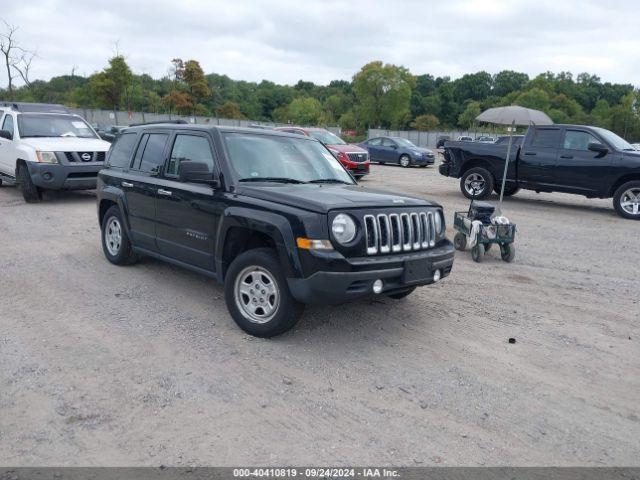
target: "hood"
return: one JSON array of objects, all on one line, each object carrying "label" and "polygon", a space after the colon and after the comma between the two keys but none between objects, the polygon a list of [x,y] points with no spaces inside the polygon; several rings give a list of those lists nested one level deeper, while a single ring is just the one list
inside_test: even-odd
[{"label": "hood", "polygon": [[437,204],[423,199],[385,191],[366,188],[355,185],[326,185],[264,183],[260,185],[240,185],[235,189],[238,194],[267,201],[271,201],[320,213],[327,213],[331,210],[338,209],[369,208],[375,207],[384,208],[398,208],[416,206],[437,206]]},{"label": "hood", "polygon": [[340,152],[345,153],[367,153],[367,151],[361,147],[355,144],[339,144],[337,145],[327,145],[327,148]]},{"label": "hood", "polygon": [[21,139],[21,143],[31,146],[37,150],[44,151],[108,151],[111,144],[101,139],[70,137],[46,137],[28,138]]}]

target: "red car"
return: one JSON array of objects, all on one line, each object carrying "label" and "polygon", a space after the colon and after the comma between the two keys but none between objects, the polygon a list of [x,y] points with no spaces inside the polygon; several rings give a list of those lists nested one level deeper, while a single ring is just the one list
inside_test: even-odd
[{"label": "red car", "polygon": [[368,151],[356,145],[348,144],[336,135],[325,129],[319,128],[287,127],[278,127],[276,130],[312,137],[318,140],[326,146],[342,164],[346,168],[351,172],[354,177],[360,178],[369,173],[370,167],[370,163]]}]

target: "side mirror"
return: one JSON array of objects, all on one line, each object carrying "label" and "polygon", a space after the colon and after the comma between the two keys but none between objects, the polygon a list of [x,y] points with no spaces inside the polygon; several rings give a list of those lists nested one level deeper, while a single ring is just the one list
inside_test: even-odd
[{"label": "side mirror", "polygon": [[606,154],[608,152],[608,148],[602,144],[597,142],[590,142],[588,145],[588,150],[602,154]]},{"label": "side mirror", "polygon": [[13,138],[13,137],[12,133],[6,130],[0,130],[0,137],[8,140],[12,140]]},{"label": "side mirror", "polygon": [[179,181],[189,183],[205,183],[210,185],[214,188],[218,186],[218,182],[213,173],[209,169],[209,165],[203,162],[189,161],[181,161],[179,168]]},{"label": "side mirror", "polygon": [[391,148],[395,150],[398,149],[398,145],[394,144],[390,146],[392,147]]}]

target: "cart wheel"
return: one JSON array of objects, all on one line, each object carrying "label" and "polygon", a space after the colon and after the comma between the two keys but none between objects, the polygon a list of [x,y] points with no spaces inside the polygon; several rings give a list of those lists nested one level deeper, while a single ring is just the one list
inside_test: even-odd
[{"label": "cart wheel", "polygon": [[471,250],[471,254],[472,258],[474,261],[479,263],[483,261],[485,252],[485,248],[483,244],[481,243],[477,243]]},{"label": "cart wheel", "polygon": [[455,234],[454,239],[454,247],[458,250],[463,252],[466,248],[467,244],[467,240],[466,235],[460,232],[459,232]]},{"label": "cart wheel", "polygon": [[515,257],[515,247],[513,243],[506,243],[500,245],[501,254],[502,260],[509,263],[513,261]]}]

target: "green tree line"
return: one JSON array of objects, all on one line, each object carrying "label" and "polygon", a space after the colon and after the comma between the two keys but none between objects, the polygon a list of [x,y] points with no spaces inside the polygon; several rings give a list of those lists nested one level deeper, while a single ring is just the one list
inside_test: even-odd
[{"label": "green tree line", "polygon": [[123,56],[117,55],[110,59],[103,70],[87,77],[72,75],[56,76],[47,81],[33,80],[29,85],[14,89],[10,99],[8,90],[0,90],[0,100],[60,103],[73,107],[219,116],[225,118],[271,121],[304,125],[339,125],[344,129],[362,132],[369,128],[433,130],[437,129],[472,128],[477,115],[486,108],[508,105],[519,105],[544,111],[557,123],[571,123],[595,125],[610,129],[630,140],[640,139],[640,92],[631,84],[617,84],[603,81],[595,75],[582,73],[574,77],[570,72],[546,72],[531,78],[525,73],[505,70],[493,75],[484,71],[464,75],[457,79],[426,74],[414,75],[404,67],[376,61],[364,65],[350,80],[333,80],[327,86],[301,80],[293,86],[277,84],[268,80],[249,82],[214,73],[205,74],[197,60],[172,59],[170,73],[159,79],[132,72]]}]

